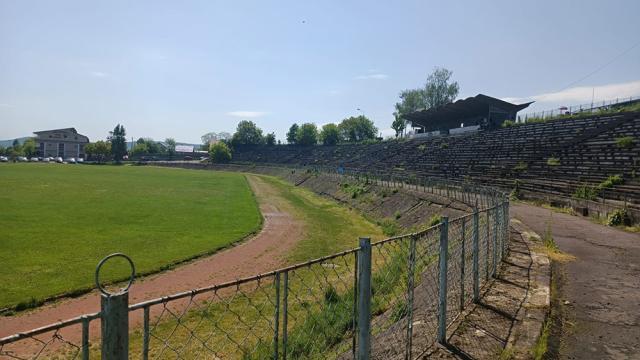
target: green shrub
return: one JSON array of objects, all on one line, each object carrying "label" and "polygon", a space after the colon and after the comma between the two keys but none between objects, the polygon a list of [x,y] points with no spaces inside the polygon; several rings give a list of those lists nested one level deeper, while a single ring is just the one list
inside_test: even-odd
[{"label": "green shrub", "polygon": [[511,120],[507,120],[502,123],[501,127],[505,128],[514,126],[515,124],[515,122]]},{"label": "green shrub", "polygon": [[397,235],[400,231],[400,227],[394,219],[385,219],[377,223],[382,229],[383,233],[387,236],[393,236]]},{"label": "green shrub", "polygon": [[231,160],[232,156],[231,151],[225,142],[220,141],[210,145],[209,151],[210,161],[213,163],[227,163]]},{"label": "green shrub", "polygon": [[448,143],[442,143],[440,146],[441,149],[448,149],[449,146]]},{"label": "green shrub", "polygon": [[402,215],[400,211],[396,211],[394,214],[394,217],[397,221]]},{"label": "green shrub", "polygon": [[438,214],[434,214],[430,219],[428,225],[430,227],[435,226],[441,223],[442,219],[442,216]]},{"label": "green shrub", "polygon": [[560,165],[560,159],[555,157],[551,157],[547,159],[547,165],[552,166],[556,166]]},{"label": "green shrub", "polygon": [[592,186],[585,184],[576,188],[576,189],[573,195],[574,198],[588,200],[594,200],[598,197],[599,193],[599,189],[593,186]]},{"label": "green shrub", "polygon": [[520,161],[513,169],[516,171],[523,171],[528,169],[528,164],[526,162],[522,161]]},{"label": "green shrub", "polygon": [[630,224],[630,220],[626,209],[618,209],[609,215],[607,219],[607,225],[609,226],[628,225]]},{"label": "green shrub", "polygon": [[521,182],[520,181],[516,179],[514,182],[514,187],[511,192],[509,196],[511,200],[519,200],[521,195],[520,190],[520,186]]},{"label": "green shrub", "polygon": [[627,137],[616,138],[616,144],[618,148],[628,149],[633,147],[635,142],[633,137],[629,136],[625,136]]},{"label": "green shrub", "polygon": [[610,176],[599,185],[600,188],[612,188],[613,186],[620,185],[624,183],[624,180],[621,175],[612,175],[614,176]]},{"label": "green shrub", "polygon": [[355,199],[359,196],[367,192],[367,188],[363,185],[358,183],[356,184],[346,183],[346,182],[341,184],[342,189],[345,193],[350,194],[351,199]]}]

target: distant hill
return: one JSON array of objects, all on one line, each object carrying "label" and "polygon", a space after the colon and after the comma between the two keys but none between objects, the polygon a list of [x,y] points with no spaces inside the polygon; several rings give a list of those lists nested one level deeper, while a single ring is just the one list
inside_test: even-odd
[{"label": "distant hill", "polygon": [[[8,140],[0,140],[0,146],[4,147],[8,147],[12,146],[15,139],[10,139]],[[22,138],[17,138],[18,141],[21,145],[25,141],[31,137],[20,137]]]}]

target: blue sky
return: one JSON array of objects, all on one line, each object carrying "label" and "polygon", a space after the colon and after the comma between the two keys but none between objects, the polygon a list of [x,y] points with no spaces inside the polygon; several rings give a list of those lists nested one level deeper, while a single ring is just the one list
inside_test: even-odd
[{"label": "blue sky", "polygon": [[[198,142],[202,133],[234,130],[238,120],[251,119],[267,132],[274,131],[281,140],[292,122],[330,123],[363,112],[382,130],[390,127],[394,104],[401,89],[420,87],[435,65],[450,68],[461,87],[460,98],[483,93],[491,96],[522,100],[536,98],[538,110],[589,101],[594,87],[596,99],[640,95],[640,46],[633,47],[640,39],[640,1],[392,1],[179,1],[28,1],[0,0],[0,140],[30,135],[32,131],[73,126],[93,140],[103,139],[117,122],[125,125],[129,137],[175,138],[179,141]],[[608,66],[572,86],[566,87],[611,61]]]}]

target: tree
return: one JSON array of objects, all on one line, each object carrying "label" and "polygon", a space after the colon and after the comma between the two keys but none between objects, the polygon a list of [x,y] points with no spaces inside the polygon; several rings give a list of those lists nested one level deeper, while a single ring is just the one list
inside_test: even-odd
[{"label": "tree", "polygon": [[127,152],[126,141],[126,132],[124,126],[117,124],[113,131],[110,132],[111,152],[114,156],[114,160],[118,163],[120,163]]},{"label": "tree", "polygon": [[28,138],[22,145],[22,151],[26,157],[30,158],[36,156],[37,154],[37,148],[35,140],[32,138]]},{"label": "tree", "polygon": [[231,142],[233,146],[242,145],[260,145],[264,143],[263,133],[261,129],[256,126],[256,124],[251,121],[243,120],[238,123],[236,131],[232,137]]},{"label": "tree", "polygon": [[290,128],[286,135],[287,142],[290,144],[296,144],[298,130],[298,126],[295,122]]},{"label": "tree", "polygon": [[275,133],[271,132],[273,133],[270,133],[265,136],[265,140],[266,144],[267,145],[271,146],[276,144],[276,142]]},{"label": "tree", "polygon": [[395,119],[391,126],[393,130],[394,128],[396,138],[400,135],[401,135],[406,126],[406,124],[405,120],[396,113],[394,113]]},{"label": "tree", "polygon": [[402,119],[405,115],[419,110],[442,106],[454,101],[459,92],[459,86],[457,82],[449,82],[453,73],[448,69],[436,67],[428,77],[424,88],[412,89],[403,90],[400,94],[400,101],[394,105],[396,110],[394,113],[395,119],[392,127],[396,132],[396,137],[404,128],[404,123],[401,127],[399,118]]},{"label": "tree", "polygon": [[335,124],[331,123],[323,126],[319,136],[321,142],[325,145],[334,145],[338,143],[340,139],[340,134],[338,126]]},{"label": "tree", "polygon": [[205,145],[205,150],[209,150],[209,145],[213,142],[224,140],[229,140],[233,137],[230,133],[226,132],[218,132],[220,133],[213,132],[209,132],[209,133],[202,135],[201,138],[203,145]]},{"label": "tree", "polygon": [[106,160],[110,154],[111,150],[111,146],[108,142],[102,141],[96,141],[98,142],[86,144],[84,150],[88,157],[99,160],[97,162],[102,162]]},{"label": "tree", "polygon": [[148,154],[150,153],[149,148],[146,142],[139,142],[141,143],[136,143],[133,147],[131,151],[132,154],[137,155]]},{"label": "tree", "polygon": [[318,140],[318,131],[316,125],[312,123],[305,123],[300,126],[297,130],[296,139],[296,144],[306,146],[313,145],[317,144]]},{"label": "tree", "polygon": [[425,92],[426,108],[436,108],[445,105],[454,101],[459,92],[459,85],[455,81],[450,83],[450,79],[453,73],[453,72],[445,68],[440,68],[436,67],[432,73],[427,79],[425,87]]},{"label": "tree", "polygon": [[352,142],[359,142],[365,140],[374,139],[377,133],[377,129],[371,120],[362,115],[355,117],[350,117],[343,120],[338,126],[340,134],[340,138],[345,141]]},{"label": "tree", "polygon": [[226,143],[222,141],[219,141],[210,145],[209,151],[210,161],[213,163],[226,163],[230,161],[232,157],[230,148],[228,147]]},{"label": "tree", "polygon": [[172,158],[175,153],[176,149],[176,143],[175,139],[171,138],[167,138],[166,140],[165,138],[166,150],[170,158]]}]

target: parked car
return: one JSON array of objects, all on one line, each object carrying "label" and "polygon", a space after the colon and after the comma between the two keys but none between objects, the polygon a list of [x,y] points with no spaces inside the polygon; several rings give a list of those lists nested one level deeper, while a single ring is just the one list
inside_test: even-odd
[{"label": "parked car", "polygon": [[63,163],[64,161],[62,157],[56,157],[55,160],[56,163]]},{"label": "parked car", "polygon": [[19,156],[17,159],[18,162],[28,162],[28,159],[27,158],[23,156]]},{"label": "parked car", "polygon": [[189,161],[193,160],[193,157],[189,156],[184,156],[184,158],[183,158],[185,161]]},{"label": "parked car", "polygon": [[0,156],[0,162],[8,162],[8,158],[5,156]]},{"label": "parked car", "polygon": [[65,162],[72,164],[75,164],[76,162],[75,158],[72,157],[70,158],[65,159]]},{"label": "parked car", "polygon": [[29,159],[31,160],[29,161],[33,162],[37,162],[40,160],[36,157],[33,157]]},{"label": "parked car", "polygon": [[84,163],[84,159],[82,158],[77,158],[76,161],[78,163]]},{"label": "parked car", "polygon": [[50,162],[50,158],[48,157],[44,157],[43,159],[42,157],[42,162]]}]

